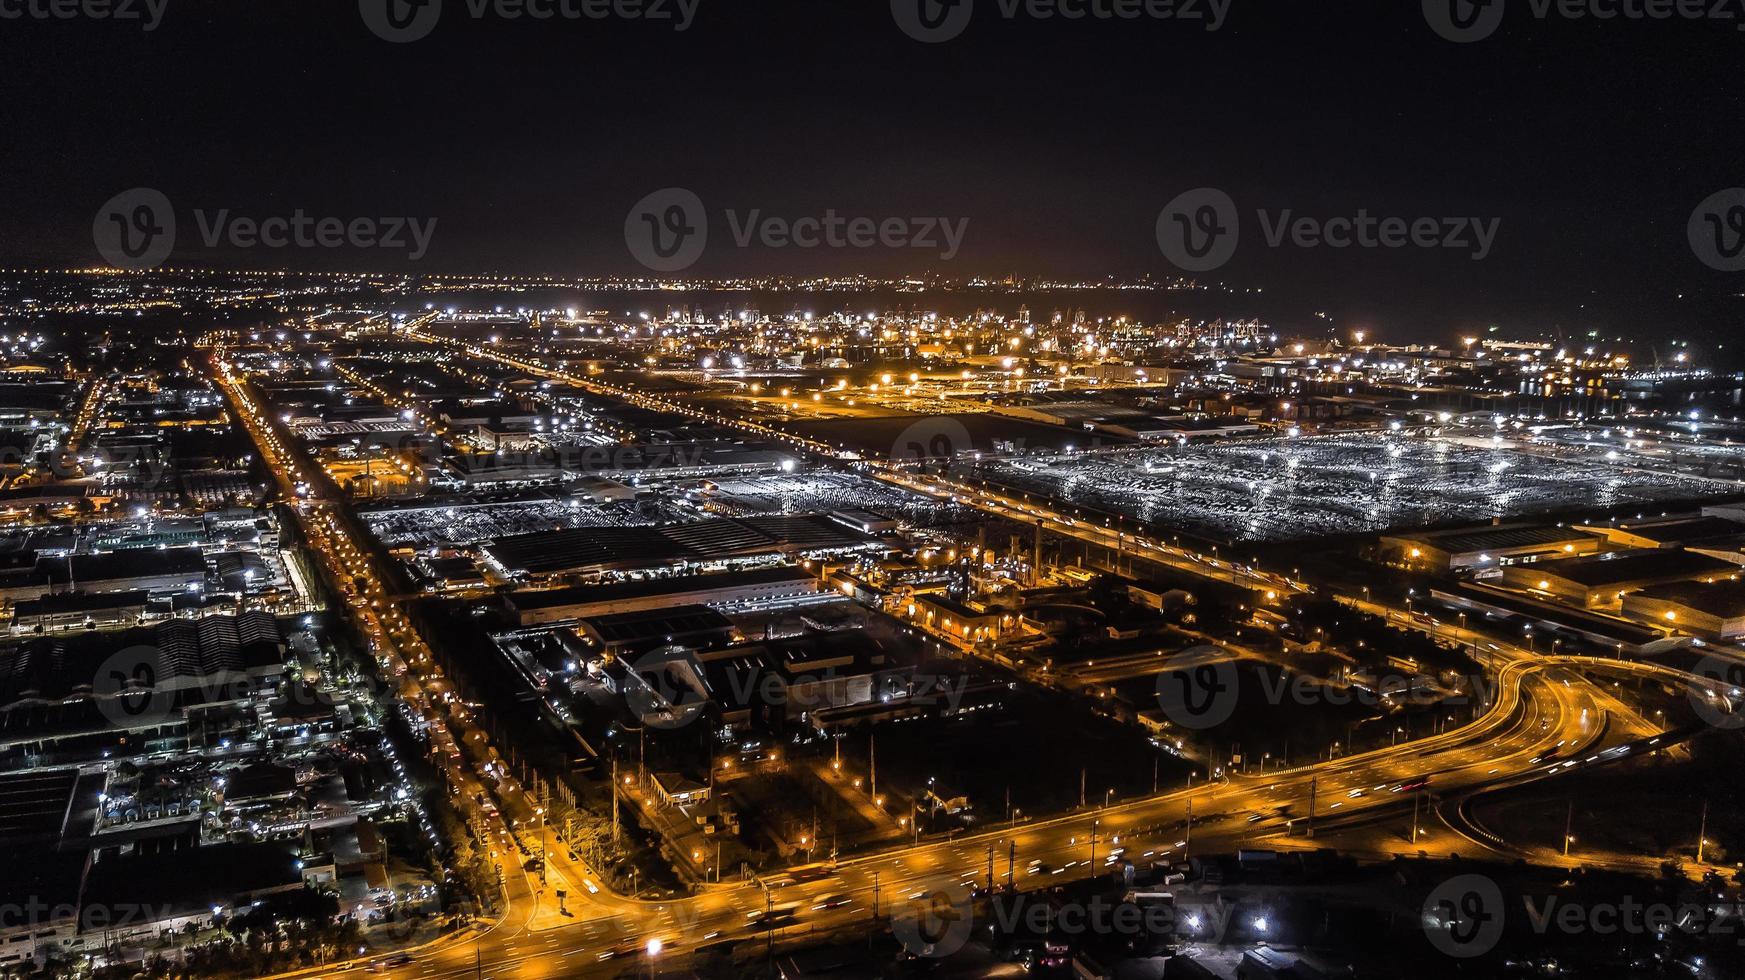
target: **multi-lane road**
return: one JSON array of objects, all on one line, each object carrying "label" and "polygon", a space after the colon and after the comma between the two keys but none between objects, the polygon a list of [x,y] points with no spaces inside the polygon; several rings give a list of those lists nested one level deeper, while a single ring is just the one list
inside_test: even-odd
[{"label": "multi-lane road", "polygon": [[1107,872],[1112,851],[1141,865],[1251,845],[1309,845],[1310,817],[1318,834],[1378,838],[1377,851],[1396,847],[1414,833],[1413,808],[1424,804],[1416,830],[1428,835],[1432,813],[1427,797],[1413,798],[1421,783],[1441,796],[1538,775],[1593,757],[1616,758],[1625,746],[1637,751],[1662,734],[1651,725],[1609,713],[1596,686],[1582,682],[1584,664],[1573,658],[1510,662],[1501,672],[1495,703],[1480,719],[1466,726],[1399,746],[1307,766],[1250,775],[1033,822],[998,824],[980,832],[845,861],[818,881],[727,884],[675,902],[638,902],[605,892],[568,896],[575,920],[559,923],[513,915],[475,941],[430,951],[402,969],[405,976],[438,978],[474,975],[529,977],[619,972],[626,957],[643,959],[655,939],[663,956],[683,955],[726,939],[761,948],[767,937],[751,917],[770,906],[798,906],[783,924],[784,934],[824,931],[870,921],[875,912],[898,915],[911,902],[942,892],[956,902],[967,899],[971,886],[988,884],[990,861],[996,886],[1011,877],[1020,888]]}]

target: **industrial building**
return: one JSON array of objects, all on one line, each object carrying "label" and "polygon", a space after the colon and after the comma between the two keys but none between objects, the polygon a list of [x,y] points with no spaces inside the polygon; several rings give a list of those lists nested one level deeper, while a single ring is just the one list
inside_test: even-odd
[{"label": "industrial building", "polygon": [[1653,586],[1625,595],[1622,600],[1622,614],[1639,621],[1708,638],[1734,639],[1745,635],[1745,583],[1732,576],[1710,582],[1677,582]]},{"label": "industrial building", "polygon": [[273,615],[252,610],[239,616],[215,615],[193,620],[173,619],[152,626],[121,630],[68,632],[24,639],[0,651],[0,763],[34,759],[36,764],[86,763],[124,746],[129,752],[182,750],[235,735],[243,738],[280,685],[285,669],[287,644]]},{"label": "industrial building", "polygon": [[148,594],[144,589],[101,593],[70,593],[50,594],[18,602],[14,609],[13,632],[49,632],[54,630],[137,625],[146,617]]},{"label": "industrial building", "polygon": [[1604,536],[1612,547],[1621,549],[1690,548],[1710,542],[1722,542],[1745,533],[1745,525],[1719,516],[1697,516],[1593,526],[1581,528]]},{"label": "industrial building", "polygon": [[908,603],[909,619],[924,625],[929,631],[948,635],[968,645],[984,641],[996,641],[1014,624],[1012,615],[993,610],[978,609],[940,594],[915,594]]},{"label": "industrial building", "polygon": [[94,554],[80,554],[58,557],[39,554],[29,566],[18,566],[0,571],[0,598],[16,601],[62,591],[80,591],[90,593],[141,590],[152,592],[201,592],[208,582],[208,567],[200,549],[196,547],[179,548],[138,548]]},{"label": "industrial building", "polygon": [[669,670],[669,677],[687,686],[698,701],[708,702],[719,725],[739,731],[758,730],[775,733],[810,722],[811,714],[910,695],[913,683],[909,668],[893,668],[879,645],[861,632],[849,632],[824,638],[811,637],[740,644],[690,654],[675,661],[680,670]]},{"label": "industrial building", "polygon": [[873,535],[895,531],[901,526],[901,522],[895,517],[863,508],[850,508],[842,510],[832,511],[829,516],[833,519],[864,534]]},{"label": "industrial building", "polygon": [[585,618],[579,622],[579,632],[597,649],[621,657],[632,656],[667,645],[679,645],[694,648],[705,648],[721,646],[731,642],[734,636],[733,623],[720,613],[703,605],[681,605],[624,613],[610,614]]},{"label": "industrial building", "polygon": [[667,568],[697,568],[767,560],[770,556],[818,555],[883,550],[888,546],[822,515],[796,515],[702,520],[654,527],[616,527],[590,528],[526,534],[496,539],[482,548],[488,565],[506,579],[561,575],[598,575],[608,572]]},{"label": "industrial building", "polygon": [[1503,570],[1502,584],[1512,588],[1550,595],[1589,608],[1617,605],[1625,594],[1655,585],[1716,579],[1738,575],[1739,566],[1710,556],[1674,549],[1641,549],[1629,551],[1610,552],[1509,567]]},{"label": "industrial building", "polygon": [[740,571],[631,580],[588,586],[512,593],[506,600],[520,625],[525,626],[611,614],[635,612],[691,604],[711,605],[776,600],[816,594],[822,590],[818,578],[797,566],[784,565]]},{"label": "industrial building", "polygon": [[1605,539],[1588,531],[1556,525],[1522,523],[1381,536],[1380,545],[1389,561],[1417,570],[1436,571],[1484,570],[1511,564],[1534,562],[1543,559],[1590,554],[1599,550]]}]

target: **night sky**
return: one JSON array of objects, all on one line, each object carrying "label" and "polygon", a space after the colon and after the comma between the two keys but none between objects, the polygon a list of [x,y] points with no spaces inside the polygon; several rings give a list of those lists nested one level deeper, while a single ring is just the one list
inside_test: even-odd
[{"label": "night sky", "polygon": [[[1084,277],[1172,274],[1154,233],[1159,210],[1179,192],[1208,185],[1228,192],[1242,215],[1242,247],[1210,278],[1293,297],[1303,309],[1436,337],[1477,326],[1727,339],[1736,329],[1743,272],[1717,272],[1695,258],[1685,227],[1699,201],[1745,182],[1745,3],[1734,20],[1572,20],[1510,0],[1493,36],[1462,45],[1436,35],[1418,2],[1234,2],[1218,31],[1200,20],[1003,17],[998,0],[979,0],[961,37],[924,45],[900,31],[888,0],[700,0],[688,30],[646,19],[511,20],[449,0],[427,38],[393,44],[374,35],[348,0],[167,1],[160,24],[28,17],[0,20],[7,92],[0,113],[0,260],[9,265],[97,265],[92,216],[117,191],[155,187],[175,205],[180,232],[170,265],[600,275],[642,271],[624,244],[626,212],[647,193],[673,185],[694,191],[710,211],[710,246],[688,275],[848,273]],[[1376,216],[1497,218],[1497,241],[1482,262],[1460,249],[1267,248],[1254,211],[1348,217],[1361,208]],[[947,262],[933,249],[737,248],[725,213],[968,218],[961,252]],[[436,218],[428,253],[413,261],[405,249],[206,247],[193,212],[286,217],[299,208],[311,216]]]}]

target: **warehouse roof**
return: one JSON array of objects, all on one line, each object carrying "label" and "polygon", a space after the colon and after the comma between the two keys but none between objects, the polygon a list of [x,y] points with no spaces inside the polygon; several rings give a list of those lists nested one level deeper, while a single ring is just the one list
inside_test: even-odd
[{"label": "warehouse roof", "polygon": [[1684,577],[1697,577],[1738,571],[1738,566],[1723,560],[1687,551],[1663,549],[1643,549],[1629,551],[1611,552],[1543,562],[1533,567],[1543,574],[1558,577],[1590,588],[1648,580]]},{"label": "warehouse roof", "polygon": [[0,651],[0,704],[12,704],[29,697],[60,698],[93,687],[94,680],[108,676],[100,668],[115,654],[135,648],[141,652],[120,666],[129,668],[139,661],[154,669],[153,682],[163,688],[179,680],[199,680],[222,672],[269,668],[283,663],[284,641],[272,614],[252,610],[238,616],[215,615],[193,620],[175,619],[155,626],[103,632],[72,632],[30,639]]},{"label": "warehouse roof", "polygon": [[517,592],[507,597],[511,608],[518,611],[542,610],[584,603],[591,604],[666,595],[790,582],[799,584],[815,580],[810,573],[790,564],[744,571],[663,577],[557,589]]},{"label": "warehouse roof", "polygon": [[42,615],[55,615],[97,611],[137,606],[142,607],[147,603],[148,593],[144,589],[98,593],[87,593],[79,592],[50,594],[17,602],[15,606],[15,616],[22,619]]},{"label": "warehouse roof", "polygon": [[485,546],[484,552],[510,573],[554,573],[567,571],[652,567],[682,561],[706,562],[768,554],[829,549],[846,549],[877,544],[876,540],[820,515],[746,518],[722,518],[654,527],[614,527],[575,529],[525,534],[496,539]]},{"label": "warehouse roof", "polygon": [[587,617],[581,621],[587,630],[599,638],[606,646],[637,650],[650,649],[670,643],[694,642],[716,636],[724,638],[731,634],[733,626],[731,620],[707,606],[697,605],[681,605],[667,608]]},{"label": "warehouse roof", "polygon": [[1618,525],[1618,530],[1666,545],[1721,538],[1739,534],[1744,529],[1739,523],[1719,517],[1694,517],[1644,523],[1625,523]]},{"label": "warehouse roof", "polygon": [[208,568],[199,548],[143,548],[69,557],[73,579],[77,583],[120,580],[147,577],[204,575]]},{"label": "warehouse roof", "polygon": [[1639,597],[1676,603],[1704,613],[1727,619],[1745,616],[1745,582],[1732,579],[1722,579],[1712,582],[1678,582],[1652,586],[1636,593]]},{"label": "warehouse roof", "polygon": [[1522,524],[1480,528],[1398,535],[1400,539],[1421,542],[1451,554],[1465,554],[1512,550],[1593,538],[1593,535],[1565,527],[1539,524]]}]

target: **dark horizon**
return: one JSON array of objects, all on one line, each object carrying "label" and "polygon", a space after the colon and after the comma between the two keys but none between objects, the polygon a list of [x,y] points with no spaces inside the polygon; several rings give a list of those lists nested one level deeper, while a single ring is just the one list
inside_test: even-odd
[{"label": "dark horizon", "polygon": [[[1288,296],[1297,318],[1368,324],[1401,339],[1433,339],[1495,323],[1509,332],[1663,336],[1724,344],[1739,316],[1737,273],[1714,270],[1694,256],[1686,227],[1705,198],[1739,184],[1739,138],[1723,135],[1741,104],[1735,24],[1718,20],[1575,20],[1510,6],[1492,36],[1462,44],[1439,37],[1420,5],[1363,4],[1331,11],[1230,6],[1214,31],[1212,5],[1188,5],[1169,19],[1037,16],[1051,8],[982,1],[961,35],[935,44],[906,37],[889,3],[827,8],[790,3],[662,8],[673,20],[504,17],[504,7],[451,0],[426,37],[400,44],[377,37],[360,14],[372,1],[322,11],[270,1],[235,17],[213,3],[169,3],[153,30],[121,20],[15,18],[7,23],[18,93],[2,111],[12,138],[0,153],[0,265],[98,266],[92,225],[106,202],[135,187],[161,191],[179,226],[169,266],[623,277],[645,271],[624,240],[632,206],[663,187],[691,190],[709,217],[708,248],[676,277],[851,274],[1085,278],[1185,275],[1158,248],[1158,212],[1181,193],[1206,186],[1226,192],[1240,216],[1241,245],[1227,263],[1196,278]],[[1491,223],[1494,242],[1397,248],[1268,245],[1268,223],[1360,215]],[[846,219],[938,218],[962,232],[956,248],[936,234],[925,246],[806,248],[734,240],[752,216],[790,221],[834,213]],[[400,247],[268,247],[211,231],[218,223],[298,215],[409,224]]]}]

